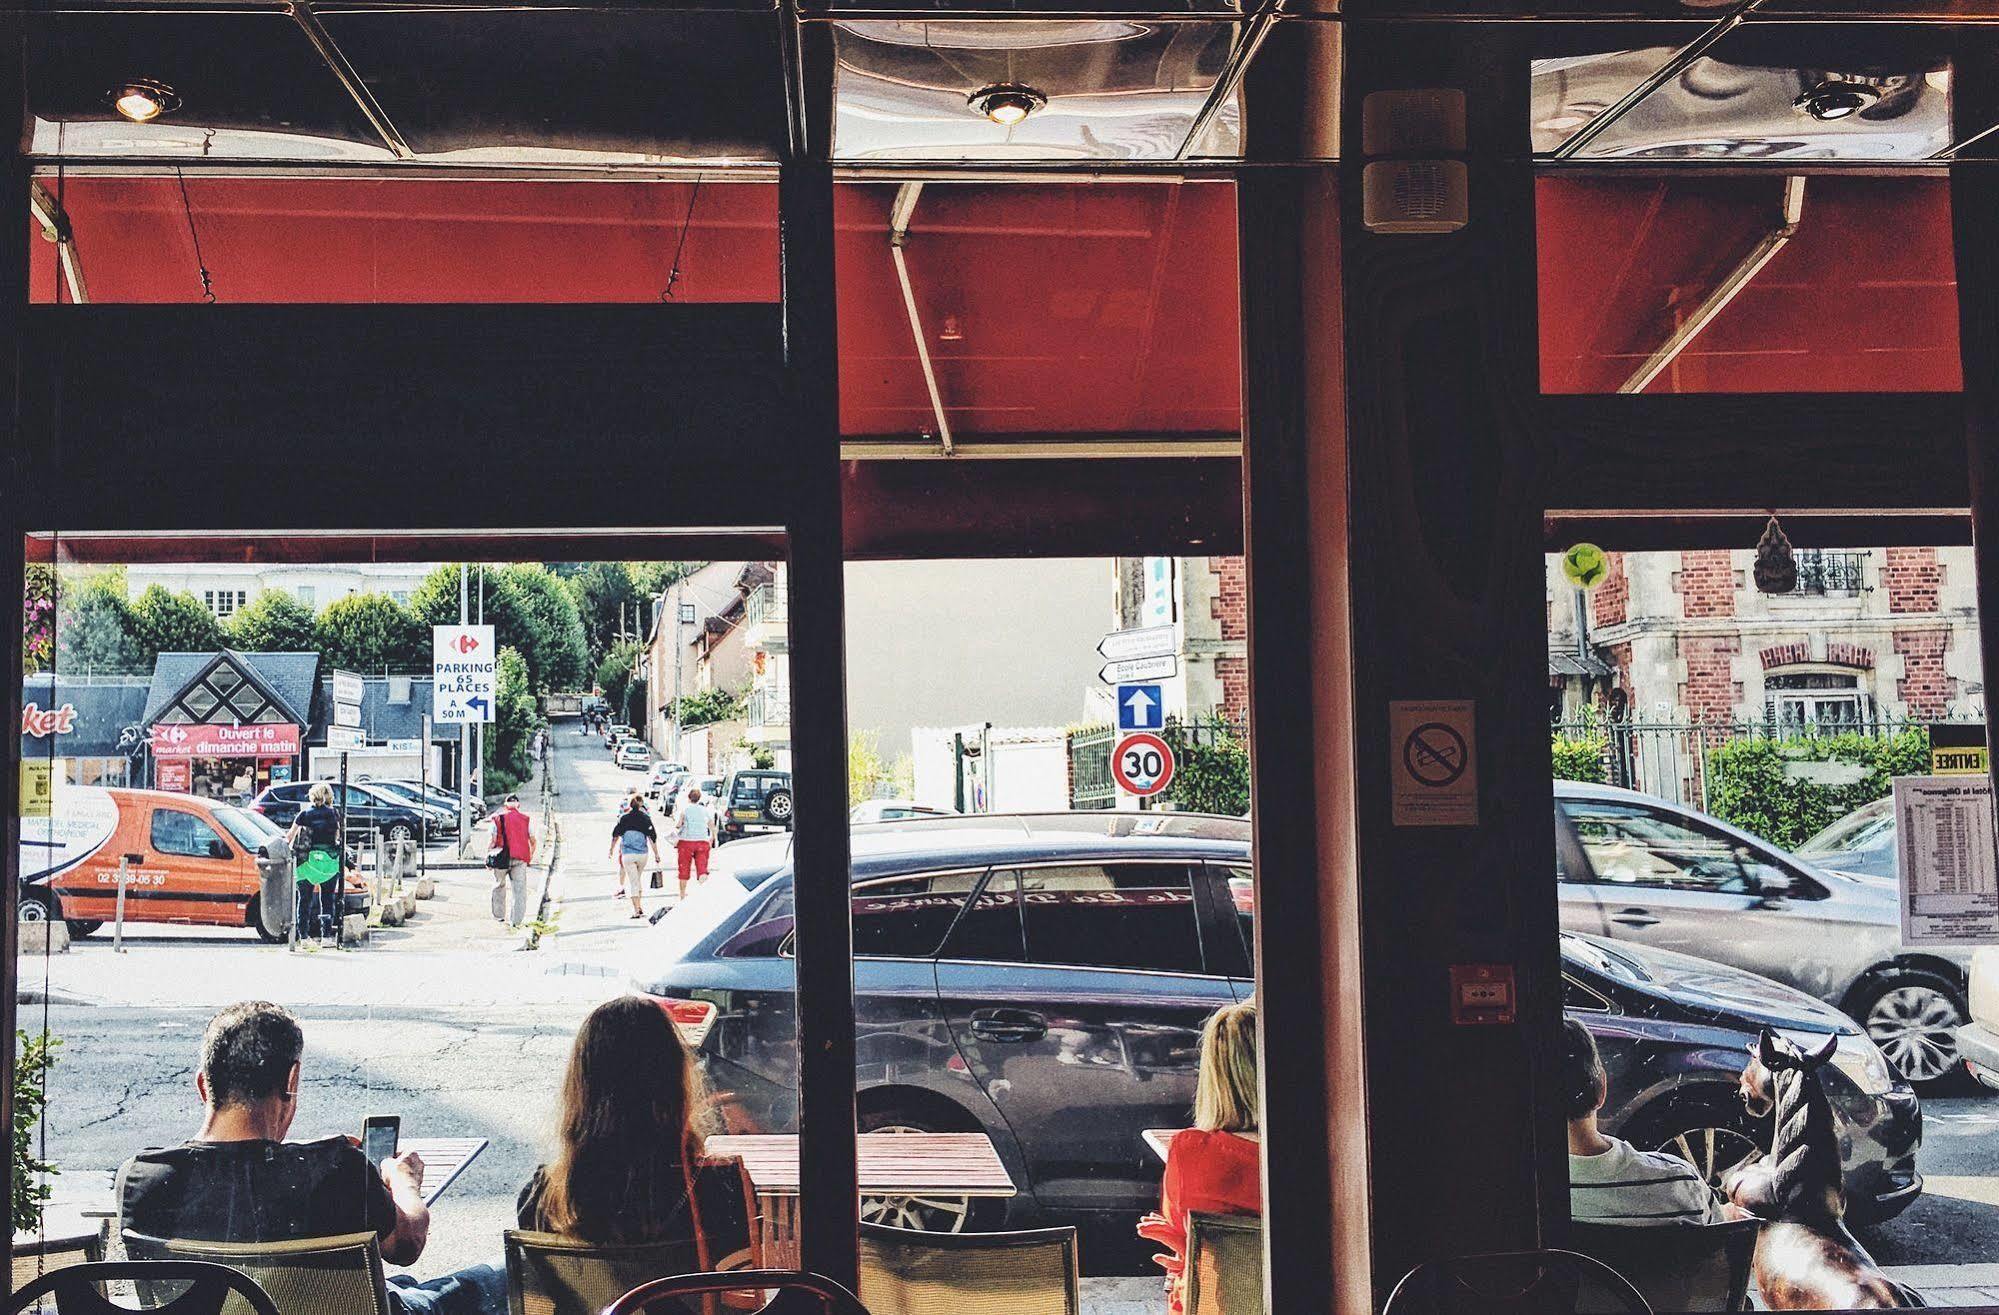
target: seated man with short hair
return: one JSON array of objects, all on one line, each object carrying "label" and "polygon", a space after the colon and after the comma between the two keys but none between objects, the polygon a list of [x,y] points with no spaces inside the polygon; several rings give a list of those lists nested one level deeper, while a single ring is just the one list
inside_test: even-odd
[{"label": "seated man with short hair", "polygon": [[[207,1114],[196,1137],[177,1147],[143,1151],[120,1170],[118,1192],[123,1228],[145,1236],[196,1241],[271,1242],[373,1232],[385,1261],[403,1266],[417,1261],[427,1242],[430,1215],[421,1195],[423,1163],[414,1152],[395,1156],[377,1172],[353,1140],[338,1136],[307,1142],[285,1142],[299,1104],[303,1030],[288,1010],[266,1001],[232,1004],[214,1017],[205,1032],[195,1084]],[[504,1273],[492,1266],[477,1266],[423,1285],[398,1274],[388,1284],[390,1310],[408,1315],[500,1315],[506,1308]]]},{"label": "seated man with short hair", "polygon": [[1608,1096],[1607,1076],[1593,1036],[1580,1022],[1565,1019],[1560,1095],[1568,1123],[1569,1172],[1572,1217],[1576,1222],[1630,1225],[1703,1224],[1721,1222],[1726,1217],[1721,1200],[1690,1163],[1669,1154],[1643,1151],[1598,1131],[1597,1116]]}]

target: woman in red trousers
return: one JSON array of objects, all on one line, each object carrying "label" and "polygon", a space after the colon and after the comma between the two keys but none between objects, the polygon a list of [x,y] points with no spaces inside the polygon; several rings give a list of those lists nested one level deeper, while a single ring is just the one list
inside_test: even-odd
[{"label": "woman in red trousers", "polygon": [[1223,1008],[1208,1019],[1202,1030],[1193,1128],[1176,1134],[1168,1147],[1160,1211],[1141,1220],[1138,1234],[1169,1249],[1155,1258],[1166,1270],[1170,1310],[1182,1312],[1187,1219],[1190,1213],[1261,1215],[1256,1006],[1250,1001]]}]

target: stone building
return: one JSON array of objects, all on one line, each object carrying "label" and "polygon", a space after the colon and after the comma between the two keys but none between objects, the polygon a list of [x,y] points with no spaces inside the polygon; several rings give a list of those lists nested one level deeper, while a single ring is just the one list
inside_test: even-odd
[{"label": "stone building", "polygon": [[1611,553],[1609,574],[1580,608],[1555,556],[1547,559],[1551,716],[1570,719],[1587,703],[1602,703],[1639,723],[1753,723],[1796,732],[1858,723],[1982,719],[1985,711],[1971,548],[1893,547],[1850,550],[1798,550],[1799,585],[1787,595],[1764,595],[1751,582],[1752,550]]}]

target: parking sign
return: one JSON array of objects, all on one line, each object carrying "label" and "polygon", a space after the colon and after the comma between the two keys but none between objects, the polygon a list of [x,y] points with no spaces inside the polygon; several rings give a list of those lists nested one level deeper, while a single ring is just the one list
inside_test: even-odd
[{"label": "parking sign", "polygon": [[433,720],[438,723],[480,723],[493,721],[497,661],[493,625],[439,625],[433,627],[433,674],[434,696]]}]

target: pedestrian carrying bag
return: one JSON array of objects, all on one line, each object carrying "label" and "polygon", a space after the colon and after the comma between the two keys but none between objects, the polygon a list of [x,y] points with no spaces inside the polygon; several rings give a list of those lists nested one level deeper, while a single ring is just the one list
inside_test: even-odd
[{"label": "pedestrian carrying bag", "polygon": [[486,866],[492,869],[499,870],[508,868],[511,863],[506,823],[503,816],[494,818],[495,829],[495,842],[486,859]]}]

